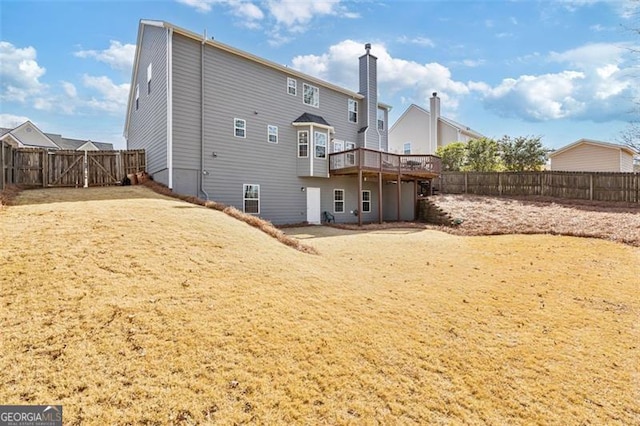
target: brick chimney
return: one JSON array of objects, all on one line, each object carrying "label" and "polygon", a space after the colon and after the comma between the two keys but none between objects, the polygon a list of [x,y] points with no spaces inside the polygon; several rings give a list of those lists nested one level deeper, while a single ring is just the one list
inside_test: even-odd
[{"label": "brick chimney", "polygon": [[359,111],[359,119],[361,130],[359,137],[359,146],[377,150],[381,149],[381,137],[377,129],[377,107],[378,103],[377,96],[377,58],[370,53],[371,43],[365,44],[365,54],[359,58],[359,93],[365,97],[362,103],[361,111]]},{"label": "brick chimney", "polygon": [[430,131],[429,135],[429,139],[431,150],[430,152],[435,152],[439,145],[438,123],[440,116],[440,99],[437,95],[437,92],[433,92],[430,101],[430,125],[429,127]]}]

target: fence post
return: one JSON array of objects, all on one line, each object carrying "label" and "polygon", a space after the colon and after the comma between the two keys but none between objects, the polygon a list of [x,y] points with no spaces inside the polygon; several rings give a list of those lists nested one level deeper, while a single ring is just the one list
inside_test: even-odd
[{"label": "fence post", "polygon": [[5,186],[5,144],[3,140],[1,143],[0,141],[0,171],[1,175],[0,180],[0,190],[3,190]]},{"label": "fence post", "polygon": [[48,185],[48,162],[49,156],[47,150],[43,149],[41,153],[42,155],[41,168],[42,166],[42,185],[45,189]]},{"label": "fence post", "polygon": [[502,180],[502,172],[498,172],[498,190],[499,196],[501,196],[503,195]]},{"label": "fence post", "polygon": [[464,175],[464,184],[465,188],[464,193],[467,194],[468,190],[468,172],[465,172]]},{"label": "fence post", "polygon": [[593,194],[594,190],[593,185],[593,173],[590,173],[589,176],[589,200],[592,201],[593,199]]}]

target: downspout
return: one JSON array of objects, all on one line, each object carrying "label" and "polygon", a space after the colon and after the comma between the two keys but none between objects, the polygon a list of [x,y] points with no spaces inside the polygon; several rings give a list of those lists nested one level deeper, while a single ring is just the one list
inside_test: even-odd
[{"label": "downspout", "polygon": [[166,79],[167,95],[167,156],[168,178],[168,187],[173,190],[173,130],[172,125],[173,121],[172,110],[173,112],[172,85],[172,46],[173,28],[168,28],[167,37]]},{"label": "downspout", "polygon": [[203,183],[204,179],[208,174],[208,172],[205,168],[204,160],[205,154],[205,139],[204,134],[205,112],[205,89],[204,85],[205,81],[204,73],[205,69],[204,62],[205,44],[207,37],[205,28],[203,39],[201,45],[201,133],[200,137],[201,141],[201,165],[200,163],[201,173],[199,183],[199,190],[205,196],[205,200],[209,201],[209,194],[205,191]]}]

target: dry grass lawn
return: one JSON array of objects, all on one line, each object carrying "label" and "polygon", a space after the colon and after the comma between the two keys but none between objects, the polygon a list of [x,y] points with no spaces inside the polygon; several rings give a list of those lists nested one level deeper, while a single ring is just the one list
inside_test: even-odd
[{"label": "dry grass lawn", "polygon": [[65,424],[475,424],[543,425],[588,424],[628,425],[640,423],[640,248],[601,240],[546,235],[463,237],[431,230],[391,229],[363,232],[314,227],[286,229],[319,251],[320,255],[303,254],[220,212],[167,198],[140,186],[70,190],[37,190],[21,192],[14,205],[0,211],[0,401],[5,404],[63,404]]}]

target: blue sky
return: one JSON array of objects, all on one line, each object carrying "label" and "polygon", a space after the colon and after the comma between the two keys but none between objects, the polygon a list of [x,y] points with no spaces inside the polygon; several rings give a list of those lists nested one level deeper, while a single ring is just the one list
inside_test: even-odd
[{"label": "blue sky", "polygon": [[369,41],[378,60],[380,100],[393,106],[389,121],[393,123],[412,102],[428,109],[428,98],[435,90],[441,97],[443,114],[490,137],[540,135],[548,148],[557,148],[583,137],[615,142],[628,121],[639,117],[636,103],[640,98],[640,54],[631,51],[640,47],[640,37],[628,29],[640,27],[640,0],[599,1],[587,0],[399,1],[182,0],[146,1],[30,1],[0,0],[0,127],[13,127],[29,118],[45,132],[115,144],[116,148],[126,148],[122,135],[139,19],[164,20],[195,32],[204,32],[222,42],[348,88],[357,92],[357,59],[363,52],[363,44]]}]

